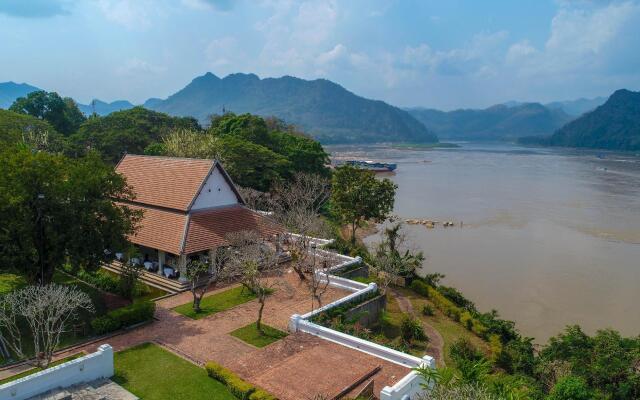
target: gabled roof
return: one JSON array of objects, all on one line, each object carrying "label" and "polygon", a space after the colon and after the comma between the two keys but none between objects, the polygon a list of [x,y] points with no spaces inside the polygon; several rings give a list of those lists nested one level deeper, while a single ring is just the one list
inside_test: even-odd
[{"label": "gabled roof", "polygon": [[259,233],[261,237],[268,237],[283,232],[283,228],[267,217],[242,205],[226,207],[194,212],[190,215],[183,249],[186,254],[189,254],[214,248],[227,245],[226,235],[236,232],[245,231],[254,231]]},{"label": "gabled roof", "polygon": [[228,244],[226,237],[230,233],[242,231],[256,231],[264,238],[283,232],[282,227],[266,217],[242,205],[237,205],[200,211],[189,214],[177,211],[148,207],[127,203],[116,203],[134,210],[139,210],[143,212],[143,217],[135,234],[131,235],[129,239],[132,243],[178,255],[183,253],[189,254],[207,250]]},{"label": "gabled roof", "polygon": [[194,200],[216,163],[211,160],[150,156],[126,154],[116,167],[116,171],[126,177],[128,183],[136,194],[135,203],[178,210],[186,212]]}]

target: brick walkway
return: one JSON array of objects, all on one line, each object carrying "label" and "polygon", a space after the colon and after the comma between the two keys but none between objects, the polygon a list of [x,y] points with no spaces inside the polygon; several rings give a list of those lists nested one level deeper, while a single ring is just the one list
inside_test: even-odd
[{"label": "brick walkway", "polygon": [[[410,371],[406,368],[306,334],[294,334],[259,350],[228,334],[232,331],[255,321],[259,304],[255,300],[198,320],[192,320],[175,312],[170,308],[192,301],[191,292],[186,292],[157,302],[156,321],[151,324],[105,340],[118,351],[146,342],[156,342],[195,362],[203,364],[210,360],[220,363],[231,369],[247,380],[268,390],[283,400],[299,400],[318,394],[333,396],[377,366],[382,366],[382,370],[374,376],[377,391],[387,385],[392,385]],[[310,297],[304,286],[292,274],[288,274],[286,279],[292,290],[279,290],[267,300],[264,313],[264,323],[286,331],[289,318],[294,313],[303,314],[311,309]],[[347,292],[331,288],[322,300],[326,303],[345,296]],[[66,353],[57,354],[57,359],[80,351],[93,352],[99,344],[92,344],[80,349],[76,348]],[[211,291],[208,295],[223,291],[226,287]]]}]

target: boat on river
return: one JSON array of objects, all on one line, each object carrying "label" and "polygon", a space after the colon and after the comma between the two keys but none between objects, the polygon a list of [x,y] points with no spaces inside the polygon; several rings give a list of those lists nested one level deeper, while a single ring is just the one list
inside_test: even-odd
[{"label": "boat on river", "polygon": [[374,172],[392,172],[397,168],[397,164],[393,163],[387,163],[377,162],[369,160],[348,160],[343,163],[354,167],[373,171]]}]

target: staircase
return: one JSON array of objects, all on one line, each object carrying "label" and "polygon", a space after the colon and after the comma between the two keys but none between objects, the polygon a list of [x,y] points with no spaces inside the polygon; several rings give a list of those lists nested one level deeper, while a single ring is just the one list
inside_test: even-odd
[{"label": "staircase", "polygon": [[[182,292],[188,290],[190,285],[189,282],[181,282],[175,279],[170,279],[153,272],[145,271],[141,273],[140,280],[149,285],[163,290],[173,294],[174,293]],[[118,261],[114,261],[110,264],[103,264],[101,268],[115,273],[120,274],[122,270],[122,263]]]}]

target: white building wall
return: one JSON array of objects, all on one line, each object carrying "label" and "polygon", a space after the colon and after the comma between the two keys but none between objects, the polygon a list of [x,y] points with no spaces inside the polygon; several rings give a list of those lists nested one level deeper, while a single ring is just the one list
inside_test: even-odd
[{"label": "white building wall", "polygon": [[88,382],[98,379],[105,378],[110,378],[114,373],[113,349],[110,345],[106,344],[100,346],[96,352],[67,362],[7,383],[0,386],[0,400],[21,400],[29,398],[56,388],[65,388],[79,383]]},{"label": "white building wall", "polygon": [[208,178],[193,205],[191,210],[196,210],[229,205],[238,203],[238,200],[233,190],[217,167],[216,167]]}]

